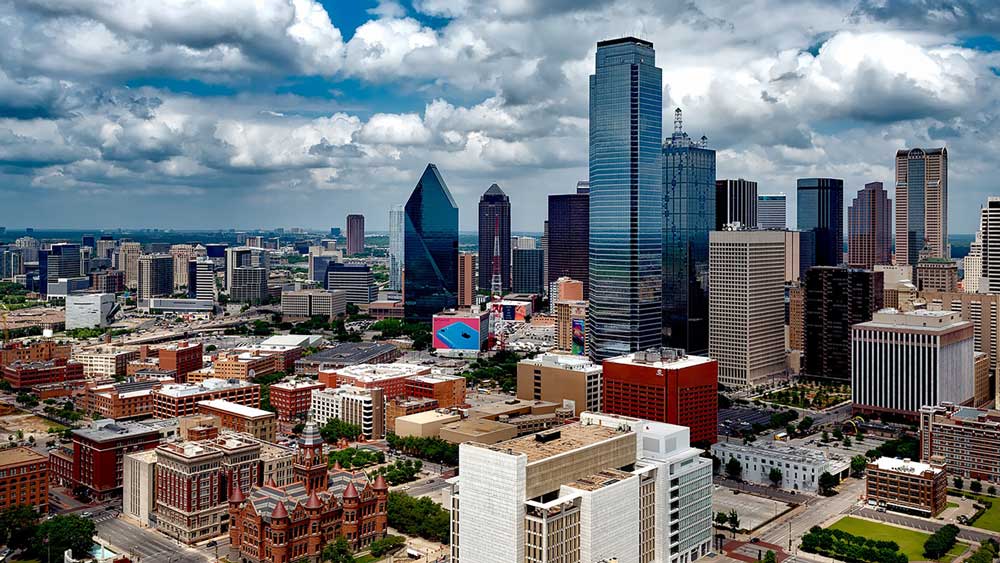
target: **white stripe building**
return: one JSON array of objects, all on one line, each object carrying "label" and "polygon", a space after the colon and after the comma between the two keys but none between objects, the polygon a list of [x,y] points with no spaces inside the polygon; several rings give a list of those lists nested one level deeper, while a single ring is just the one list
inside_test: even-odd
[{"label": "white stripe building", "polygon": [[902,312],[892,309],[884,309],[875,313],[871,321],[854,325],[852,332],[852,395],[855,413],[890,413],[918,418],[921,407],[946,402],[961,404],[973,398],[975,394],[973,323],[963,320],[957,312],[924,310]]}]

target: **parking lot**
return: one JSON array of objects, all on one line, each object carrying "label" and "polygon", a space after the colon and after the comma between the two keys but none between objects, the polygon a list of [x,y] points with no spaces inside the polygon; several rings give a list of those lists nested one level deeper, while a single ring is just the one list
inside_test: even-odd
[{"label": "parking lot", "polygon": [[765,522],[783,513],[791,508],[788,504],[747,493],[738,493],[728,488],[716,485],[712,495],[713,513],[723,512],[728,514],[731,510],[735,510],[740,519],[740,527],[749,530],[754,530]]}]

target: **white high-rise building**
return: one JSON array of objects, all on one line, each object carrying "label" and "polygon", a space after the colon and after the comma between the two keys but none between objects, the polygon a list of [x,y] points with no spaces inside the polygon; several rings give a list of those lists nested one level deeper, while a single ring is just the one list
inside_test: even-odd
[{"label": "white high-rise building", "polygon": [[216,286],[215,265],[212,260],[206,257],[202,257],[193,259],[188,262],[188,296],[197,299],[210,300],[214,301],[216,297]]},{"label": "white high-rise building", "polygon": [[978,293],[981,286],[981,281],[983,269],[982,240],[982,233],[977,231],[974,241],[970,243],[970,247],[968,255],[963,260],[963,277],[962,282],[964,291],[968,293]]},{"label": "white high-rise building", "polygon": [[754,386],[775,383],[776,379],[784,377],[786,370],[786,354],[784,332],[785,232],[779,231],[730,230],[710,232],[709,273],[709,356],[719,362],[719,383],[734,387]]},{"label": "white high-rise building", "polygon": [[621,563],[659,562],[688,563],[707,555],[711,551],[712,489],[712,463],[689,445],[689,428],[619,416],[583,412],[578,423],[490,445],[471,442],[459,445],[459,476],[451,480],[451,562],[456,563],[508,563],[514,561],[538,563],[617,561]]},{"label": "white high-rise building", "polygon": [[757,204],[757,226],[762,229],[783,229],[787,228],[786,217],[786,196],[783,192],[778,194],[762,194],[758,195]]},{"label": "white high-rise building", "polygon": [[981,210],[981,219],[980,232],[982,244],[981,252],[982,256],[982,271],[979,292],[986,293],[1000,293],[1000,197],[992,196],[987,199],[987,204]]},{"label": "white high-rise building", "polygon": [[405,211],[403,205],[395,205],[390,208],[389,215],[389,289],[393,291],[403,291],[404,251],[405,247],[404,232]]}]

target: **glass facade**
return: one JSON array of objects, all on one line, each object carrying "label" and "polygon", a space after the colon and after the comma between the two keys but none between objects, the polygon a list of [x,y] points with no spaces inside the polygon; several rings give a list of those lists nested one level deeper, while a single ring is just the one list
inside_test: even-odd
[{"label": "glass facade", "polygon": [[802,231],[813,231],[815,239],[815,266],[835,266],[844,262],[843,226],[843,180],[828,178],[808,178],[797,180],[797,228]]},{"label": "glass facade", "polygon": [[544,249],[536,249],[514,249],[513,254],[513,281],[512,288],[515,293],[525,293],[541,295],[544,289],[543,281],[544,259]]},{"label": "glass facade", "polygon": [[848,210],[848,265],[859,268],[871,268],[877,264],[891,264],[891,203],[881,181],[867,184],[857,195]]},{"label": "glass facade", "polygon": [[493,271],[493,259],[495,252],[496,236],[499,236],[499,252],[502,287],[504,294],[511,289],[511,247],[510,216],[511,210],[509,198],[497,184],[493,184],[481,197],[479,204],[479,239],[478,243],[479,257],[478,288],[483,291],[490,291],[491,287]]},{"label": "glass facade", "polygon": [[548,284],[564,276],[580,281],[584,284],[584,299],[588,298],[589,280],[588,268],[589,226],[589,192],[585,191],[572,194],[549,195],[548,200]]},{"label": "glass facade", "polygon": [[662,120],[662,72],[656,65],[653,44],[633,37],[598,42],[595,73],[590,78],[590,125],[589,148],[590,203],[588,340],[591,357],[602,359],[656,346],[661,343],[661,322],[662,216],[663,212],[661,146]]},{"label": "glass facade", "polygon": [[405,274],[404,285],[404,314],[407,320],[425,322],[430,322],[434,313],[457,306],[458,264],[458,207],[435,165],[429,164],[418,182],[405,206],[404,247]]},{"label": "glass facade", "polygon": [[685,133],[679,131],[679,113],[674,135],[663,144],[663,264],[662,269],[663,327],[663,342],[666,346],[684,349],[692,354],[705,354],[708,350],[709,235],[716,223],[716,152],[694,142]]},{"label": "glass facade", "polygon": [[390,208],[389,217],[389,289],[395,291],[402,291],[403,287],[404,255],[405,244],[404,240],[405,222],[405,213],[402,205],[395,205]]}]

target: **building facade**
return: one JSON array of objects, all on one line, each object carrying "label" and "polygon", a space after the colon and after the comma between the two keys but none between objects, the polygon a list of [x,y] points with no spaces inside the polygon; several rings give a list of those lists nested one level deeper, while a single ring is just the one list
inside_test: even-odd
[{"label": "building facade", "polygon": [[154,417],[159,418],[172,418],[194,414],[198,413],[198,404],[202,401],[217,399],[221,399],[247,406],[260,407],[260,387],[257,383],[241,380],[208,379],[200,383],[192,384],[167,384],[153,391]]},{"label": "building facade", "polygon": [[442,310],[457,307],[458,215],[458,207],[435,165],[429,163],[405,205],[405,221],[404,244],[405,268],[404,315],[409,320],[428,322],[434,314]]},{"label": "building facade", "polygon": [[312,391],[325,388],[325,384],[306,378],[290,378],[270,386],[269,397],[271,405],[275,408],[279,421],[290,421],[300,418],[304,419],[310,408]]},{"label": "building facade", "polygon": [[346,219],[347,227],[347,245],[346,250],[348,255],[356,255],[363,254],[365,249],[365,220],[364,215],[358,214],[349,214]]},{"label": "building facade", "polygon": [[492,184],[481,196],[478,209],[479,227],[478,255],[479,259],[478,282],[479,291],[491,291],[494,258],[498,258],[500,262],[499,274],[500,273],[503,293],[510,292],[512,271],[511,256],[511,207],[509,198],[497,184]]},{"label": "building facade", "polygon": [[725,226],[737,223],[744,228],[752,229],[757,227],[758,201],[757,182],[740,178],[735,180],[727,179],[716,180],[715,205],[715,230],[724,230]]},{"label": "building facade", "polygon": [[925,301],[927,308],[932,310],[937,309],[959,313],[962,319],[973,323],[973,339],[975,351],[985,353],[989,359],[989,372],[995,374],[998,368],[998,358],[1000,358],[1000,333],[996,330],[1000,323],[1000,294],[971,294],[962,292],[946,293],[929,291],[919,293],[919,297]]},{"label": "building facade", "polygon": [[981,217],[980,230],[982,242],[982,265],[979,291],[983,293],[1000,293],[1000,197],[990,196],[981,211]]},{"label": "building facade", "polygon": [[41,514],[47,513],[49,504],[49,471],[48,460],[45,456],[25,447],[16,447],[0,451],[0,512],[20,506],[29,506]]},{"label": "building facade", "polygon": [[20,390],[27,389],[43,385],[58,384],[70,385],[73,381],[82,382],[85,378],[83,365],[78,362],[61,359],[39,362],[26,362],[16,361],[2,367],[2,377],[12,388]]},{"label": "building facade", "polygon": [[806,178],[797,180],[797,220],[798,230],[812,232],[815,248],[813,264],[821,266],[835,266],[844,262],[843,227],[843,180],[828,178]]},{"label": "building facade", "polygon": [[512,253],[513,257],[512,270],[513,277],[512,288],[515,293],[542,295],[545,291],[544,282],[544,251],[540,248],[534,249],[515,249]]},{"label": "building facade", "polygon": [[958,263],[950,259],[925,257],[919,260],[915,268],[915,280],[918,291],[957,292],[959,288]]},{"label": "building facade", "polygon": [[161,438],[158,428],[136,423],[121,422],[107,419],[93,421],[90,426],[72,431],[72,486],[79,486],[87,489],[91,497],[97,500],[104,500],[120,493],[123,481],[123,456],[130,453],[156,448]]},{"label": "building facade", "polygon": [[934,518],[947,507],[947,498],[948,478],[943,466],[939,464],[926,464],[904,459],[884,457],[869,462],[866,468],[866,497],[870,501],[894,511],[915,514],[923,517]]},{"label": "building facade", "polygon": [[588,295],[589,283],[589,182],[579,182],[575,193],[548,195],[547,282],[551,283],[565,276],[583,282],[583,299]]},{"label": "building facade", "polygon": [[389,250],[388,254],[389,264],[389,282],[388,289],[392,291],[403,291],[403,281],[405,238],[405,213],[402,205],[392,205],[389,212]]},{"label": "building facade", "polygon": [[593,412],[602,412],[603,389],[602,366],[582,356],[547,353],[533,358],[521,360],[517,367],[517,384],[516,395],[518,399],[564,403],[571,400],[575,417],[586,411]]},{"label": "building facade", "polygon": [[802,371],[805,375],[834,380],[849,381],[851,376],[851,330],[854,325],[872,320],[872,314],[884,307],[883,272],[843,267],[820,266],[809,269],[804,284],[804,334],[809,336],[804,341],[804,359]]},{"label": "building facade", "polygon": [[850,468],[849,460],[831,458],[824,452],[808,448],[783,446],[768,441],[759,445],[728,442],[718,442],[712,446],[712,454],[722,461],[723,467],[731,458],[740,463],[742,480],[764,485],[773,485],[770,475],[772,469],[777,468],[781,472],[780,487],[789,490],[813,492],[818,490],[819,477],[825,472],[838,476],[847,476]]},{"label": "building facade", "polygon": [[781,193],[777,194],[758,194],[758,208],[757,227],[763,229],[787,229],[787,220],[786,215],[787,209],[786,194]]},{"label": "building facade", "polygon": [[458,259],[458,291],[457,298],[459,307],[470,307],[475,304],[477,272],[476,267],[477,257],[474,253],[464,252],[460,252]]},{"label": "building facade", "polygon": [[331,420],[337,419],[359,427],[365,438],[378,439],[385,437],[385,395],[382,388],[364,388],[345,385],[338,387],[314,390],[312,395],[310,412],[316,423],[322,426]]},{"label": "building facade", "polygon": [[895,241],[896,263],[914,265],[919,261],[921,251],[926,247],[931,258],[950,258],[947,222],[948,204],[948,153],[946,148],[900,149],[896,154],[895,223]]},{"label": "building facade", "polygon": [[921,461],[928,464],[932,460],[943,459],[946,465],[946,471],[951,476],[1000,484],[1000,411],[962,407],[952,403],[938,405],[926,405],[920,408]]},{"label": "building facade", "polygon": [[892,242],[892,230],[891,221],[892,211],[891,202],[881,182],[866,183],[864,188],[857,194],[848,210],[848,255],[847,264],[852,267],[870,269],[875,265],[891,264],[892,258],[891,248]]},{"label": "building facade", "polygon": [[267,442],[275,442],[277,433],[276,414],[272,412],[220,399],[200,401],[197,408],[200,414],[209,415],[219,418],[221,427],[232,431],[250,435],[259,440]]},{"label": "building facade", "polygon": [[330,291],[343,291],[347,303],[358,305],[366,305],[377,299],[377,289],[371,269],[368,265],[356,264],[330,263],[327,268],[326,281],[326,288]]}]

